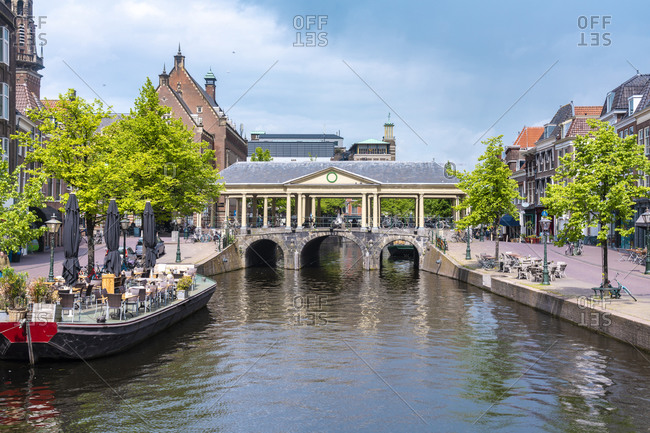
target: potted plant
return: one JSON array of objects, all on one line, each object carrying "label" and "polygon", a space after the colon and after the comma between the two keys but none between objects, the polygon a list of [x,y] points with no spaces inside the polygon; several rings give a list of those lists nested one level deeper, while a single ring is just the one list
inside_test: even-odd
[{"label": "potted plant", "polygon": [[61,306],[57,303],[59,299],[58,292],[52,284],[48,284],[43,276],[39,278],[31,281],[27,286],[27,297],[32,304],[32,321],[55,321],[60,319],[61,315]]},{"label": "potted plant", "polygon": [[7,311],[9,321],[14,322],[20,321],[26,317],[27,310],[26,306],[27,304],[26,293],[27,273],[16,273],[13,268],[9,267],[4,269],[0,278],[0,300]]},{"label": "potted plant", "polygon": [[177,297],[179,299],[186,299],[188,290],[190,290],[192,286],[192,277],[186,275],[179,279],[176,287]]}]

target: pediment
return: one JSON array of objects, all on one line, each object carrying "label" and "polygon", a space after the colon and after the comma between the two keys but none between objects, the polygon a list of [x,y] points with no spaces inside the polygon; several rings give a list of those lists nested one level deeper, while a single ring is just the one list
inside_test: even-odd
[{"label": "pediment", "polygon": [[325,169],[287,181],[285,185],[361,185],[375,185],[381,183],[373,179],[369,178],[335,167],[330,167]]}]

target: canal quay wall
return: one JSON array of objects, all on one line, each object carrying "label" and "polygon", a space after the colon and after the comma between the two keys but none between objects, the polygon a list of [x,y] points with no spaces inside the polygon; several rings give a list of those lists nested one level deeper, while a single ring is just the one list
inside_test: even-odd
[{"label": "canal quay wall", "polygon": [[[515,279],[512,275],[479,269],[471,269],[469,263],[464,265],[451,254],[445,254],[431,245],[424,259],[422,270],[458,280],[539,310],[599,333],[614,338],[650,352],[650,321],[638,317],[640,312],[650,312],[650,302],[637,294],[638,303],[632,304],[626,299],[604,299],[594,298],[590,287],[598,286],[586,283],[578,284],[572,280],[569,288],[558,287],[564,279],[556,279],[550,287],[532,283],[528,285]],[[460,250],[455,252],[457,257]]]},{"label": "canal quay wall", "polygon": [[201,258],[194,263],[197,268],[197,273],[208,276],[211,276],[237,270],[244,268],[243,260],[235,243],[228,246],[228,247],[221,251],[214,251],[206,257]]}]

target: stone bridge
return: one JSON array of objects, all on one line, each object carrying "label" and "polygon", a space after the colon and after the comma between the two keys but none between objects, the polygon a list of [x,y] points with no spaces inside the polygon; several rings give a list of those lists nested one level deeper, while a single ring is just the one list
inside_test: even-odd
[{"label": "stone bridge", "polygon": [[250,229],[243,233],[235,236],[239,254],[245,267],[257,266],[265,264],[272,265],[277,263],[278,248],[282,251],[284,268],[289,269],[299,269],[318,260],[319,248],[324,240],[332,236],[346,239],[357,245],[361,252],[363,267],[366,270],[380,269],[382,255],[389,253],[383,248],[396,241],[401,241],[413,245],[417,253],[414,258],[415,267],[419,267],[423,264],[424,258],[430,244],[430,231],[421,229],[376,229],[371,230],[364,228],[287,230],[283,228],[268,228],[266,229]]}]

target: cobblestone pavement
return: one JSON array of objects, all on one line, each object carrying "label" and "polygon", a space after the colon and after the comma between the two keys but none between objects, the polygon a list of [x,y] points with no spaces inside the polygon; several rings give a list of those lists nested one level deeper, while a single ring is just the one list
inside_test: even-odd
[{"label": "cobblestone pavement", "polygon": [[[617,273],[619,281],[629,289],[638,302],[624,293],[620,299],[594,299],[591,288],[599,286],[601,282],[601,269],[602,251],[600,247],[592,246],[584,246],[582,256],[568,256],[564,254],[565,248],[548,244],[547,258],[549,262],[567,262],[566,273],[567,277],[551,281],[549,286],[543,286],[539,283],[526,280],[516,280],[516,274],[493,271],[484,271],[496,277],[511,279],[523,284],[563,296],[582,299],[586,303],[596,303],[603,308],[619,314],[628,315],[650,322],[650,275],[644,275],[645,265],[638,265],[629,261],[621,261],[621,254],[614,250],[608,249],[609,279],[615,287],[614,279]],[[470,243],[472,260],[466,260],[466,243],[448,242],[449,253],[460,265],[470,268],[478,268],[476,256],[482,253],[494,255],[495,241],[474,241]],[[510,252],[525,256],[543,258],[543,244],[499,242],[499,253]]]}]

